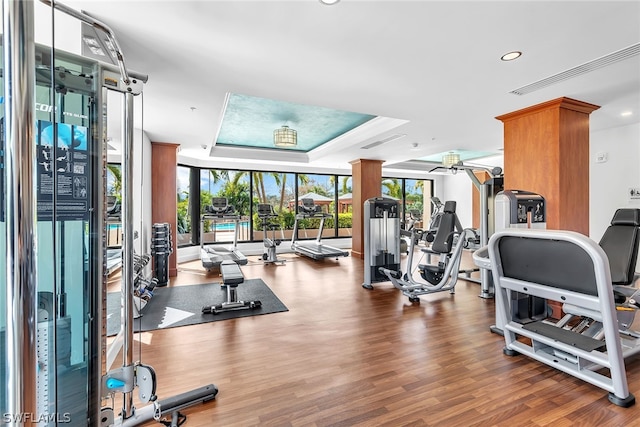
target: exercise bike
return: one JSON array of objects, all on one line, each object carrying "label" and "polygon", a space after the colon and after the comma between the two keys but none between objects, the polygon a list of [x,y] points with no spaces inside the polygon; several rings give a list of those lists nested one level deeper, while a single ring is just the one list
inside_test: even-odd
[{"label": "exercise bike", "polygon": [[[264,234],[263,242],[264,246],[264,251],[261,258],[264,264],[277,263],[285,264],[286,260],[278,258],[276,252],[277,248],[284,239],[284,234],[282,226],[272,221],[278,216],[273,209],[272,205],[268,204],[258,204],[257,211],[258,217],[262,222],[262,227]],[[280,228],[281,236],[280,240],[276,238],[276,229]],[[268,238],[268,231],[272,230],[272,238]]]}]

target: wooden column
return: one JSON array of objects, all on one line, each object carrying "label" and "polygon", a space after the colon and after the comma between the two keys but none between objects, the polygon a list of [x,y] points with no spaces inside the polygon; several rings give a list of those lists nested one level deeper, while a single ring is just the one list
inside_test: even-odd
[{"label": "wooden column", "polygon": [[546,199],[547,228],[576,231],[588,236],[589,230],[589,114],[600,106],[564,97],[496,117],[504,123],[504,188],[512,190],[525,190],[541,194]]},{"label": "wooden column", "polygon": [[369,198],[381,196],[382,165],[383,161],[375,160],[360,159],[350,162],[352,166],[352,187],[353,203],[352,207],[353,211],[352,218],[352,256],[362,259],[364,258],[364,228],[363,203]]},{"label": "wooden column", "polygon": [[[152,223],[169,223],[171,227],[173,245],[175,245],[177,240],[177,160],[178,144],[164,143],[152,143]],[[177,274],[177,248],[174,247],[173,253],[169,256],[169,277],[175,277]]]}]

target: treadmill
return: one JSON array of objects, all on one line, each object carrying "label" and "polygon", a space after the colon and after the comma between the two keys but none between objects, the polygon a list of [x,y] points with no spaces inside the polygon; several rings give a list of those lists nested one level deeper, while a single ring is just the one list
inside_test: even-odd
[{"label": "treadmill", "polygon": [[[240,216],[235,210],[234,207],[228,204],[227,198],[221,197],[217,197],[212,199],[211,205],[205,207],[205,213],[201,216],[200,227],[200,236],[201,258],[203,267],[208,271],[214,269],[219,269],[223,261],[230,260],[239,265],[246,265],[249,259],[237,249],[238,232]],[[216,224],[220,221],[234,224],[233,229],[234,233],[233,244],[228,247],[217,245],[204,243],[204,231],[205,221],[209,221],[212,223],[215,240]]]},{"label": "treadmill", "polygon": [[[344,250],[327,245],[322,244],[322,236],[325,218],[329,217],[332,215],[323,213],[320,206],[316,206],[312,198],[304,198],[298,206],[297,213],[295,218],[294,227],[292,235],[291,246],[292,251],[296,254],[306,256],[315,260],[327,258],[336,258],[349,256],[349,252]],[[296,240],[299,220],[308,218],[320,218],[320,223],[317,237],[315,241],[302,243]]]}]

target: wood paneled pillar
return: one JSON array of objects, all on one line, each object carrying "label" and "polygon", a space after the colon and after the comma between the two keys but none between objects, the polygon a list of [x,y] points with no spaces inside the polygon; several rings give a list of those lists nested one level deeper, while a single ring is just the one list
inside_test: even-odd
[{"label": "wood paneled pillar", "polygon": [[599,106],[564,97],[496,117],[504,123],[504,188],[512,190],[525,190],[541,194],[546,199],[547,228],[576,231],[588,236],[589,230],[589,114],[600,107]]},{"label": "wood paneled pillar", "polygon": [[359,159],[351,162],[352,168],[352,199],[353,203],[352,208],[353,212],[352,217],[352,256],[363,259],[364,255],[364,229],[363,202],[370,198],[381,196],[382,162],[384,161],[376,160]]},{"label": "wood paneled pillar", "polygon": [[[177,240],[177,162],[178,144],[164,143],[152,143],[152,156],[151,160],[152,166],[152,223],[170,223],[173,243],[174,247]],[[175,277],[177,274],[177,248],[173,247],[173,252],[169,258],[169,277]]]}]

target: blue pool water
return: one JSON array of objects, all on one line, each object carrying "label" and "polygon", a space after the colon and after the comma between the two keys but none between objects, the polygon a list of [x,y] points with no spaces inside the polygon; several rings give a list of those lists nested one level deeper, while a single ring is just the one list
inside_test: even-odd
[{"label": "blue pool water", "polygon": [[[215,226],[216,231],[233,231],[235,224],[233,223],[216,223],[216,228]],[[110,223],[106,226],[108,226],[108,230],[117,230],[121,229],[121,224],[117,223]],[[237,225],[241,228],[249,228],[249,221],[242,221]]]},{"label": "blue pool water", "polygon": [[[230,222],[232,223],[216,223],[215,227],[216,231],[233,231],[235,224],[235,223]],[[242,228],[248,228],[250,222],[246,221],[242,221],[238,223],[238,226]]]}]

